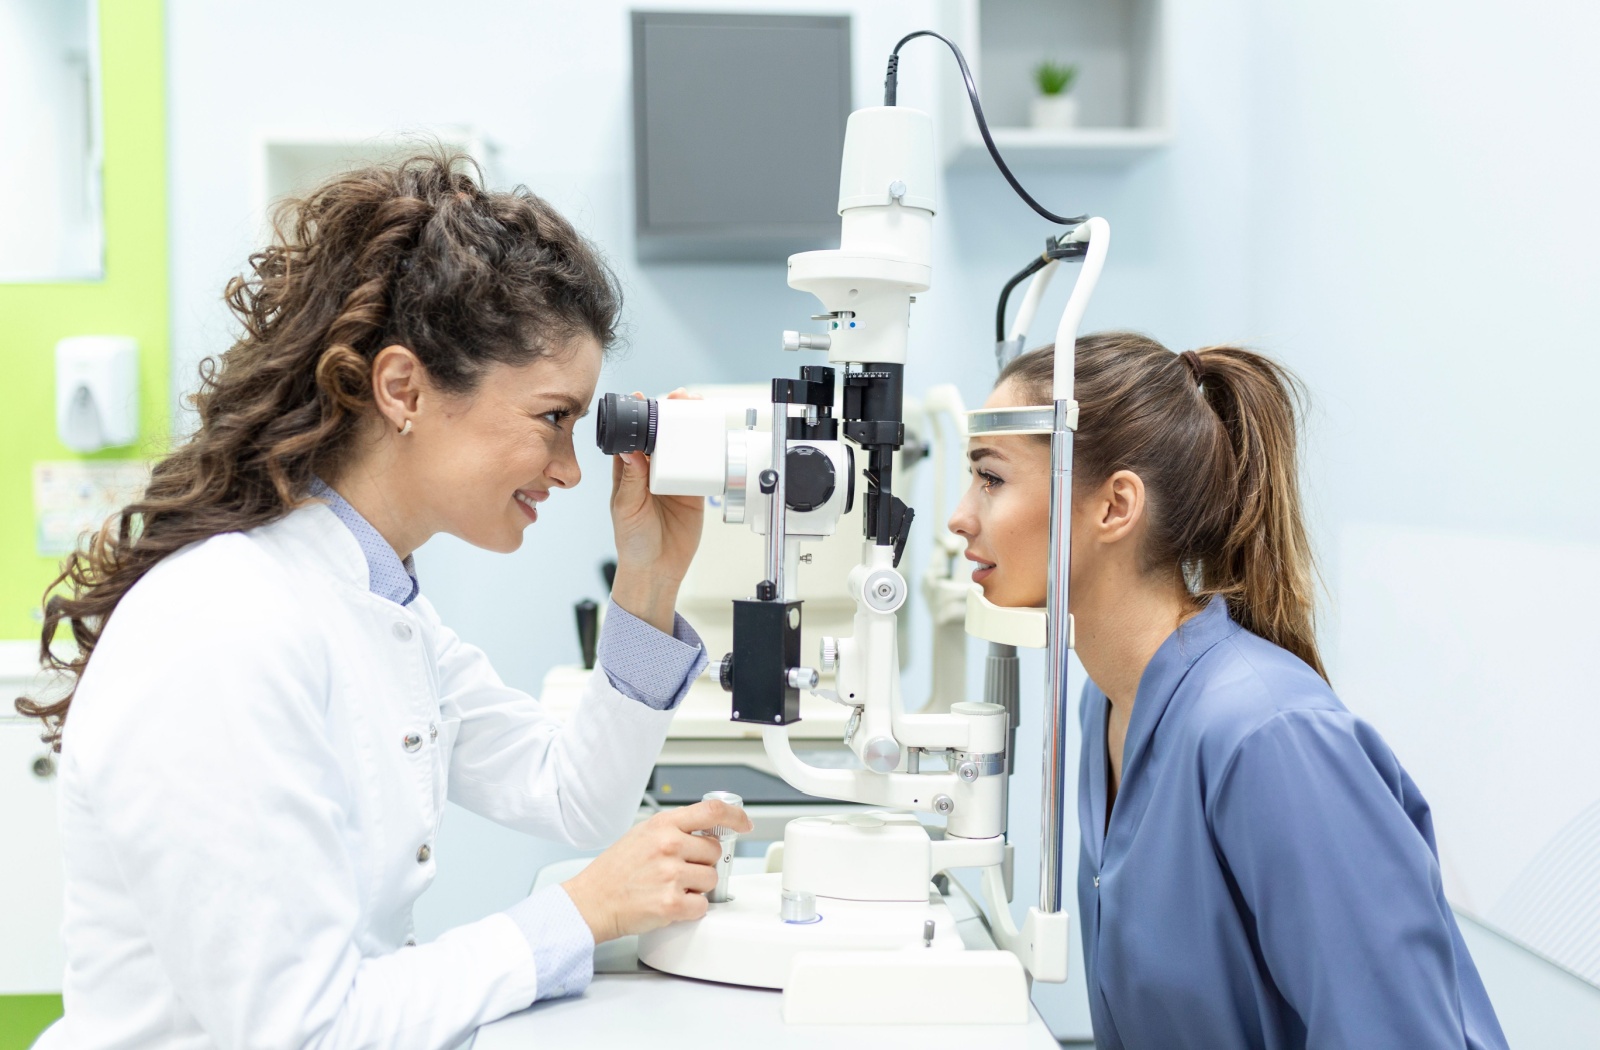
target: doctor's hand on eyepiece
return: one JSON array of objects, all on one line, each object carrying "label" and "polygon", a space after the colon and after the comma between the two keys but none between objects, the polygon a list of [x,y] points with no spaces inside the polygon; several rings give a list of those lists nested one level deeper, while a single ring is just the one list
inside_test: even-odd
[{"label": "doctor's hand on eyepiece", "polygon": [[[704,514],[704,498],[697,496],[668,496],[653,494],[649,487],[649,456],[641,451],[619,453],[613,457],[613,490],[611,504],[618,563],[611,597],[623,609],[669,635],[673,630],[675,605],[678,589],[699,544]],[[681,388],[668,396],[675,399],[691,397]]]},{"label": "doctor's hand on eyepiece", "polygon": [[692,834],[720,827],[748,833],[753,827],[743,808],[713,800],[662,812],[637,825],[578,874],[562,884],[598,943],[619,937],[648,932],[676,921],[697,919],[707,913],[707,895],[717,884],[717,864],[723,849],[717,838]]}]

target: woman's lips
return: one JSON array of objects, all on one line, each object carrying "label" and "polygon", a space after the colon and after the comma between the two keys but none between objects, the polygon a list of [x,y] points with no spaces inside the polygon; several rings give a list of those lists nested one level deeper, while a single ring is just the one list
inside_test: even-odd
[{"label": "woman's lips", "polygon": [[971,579],[975,582],[981,582],[992,574],[995,569],[995,564],[985,562],[975,556],[969,551],[964,554],[965,558],[975,564],[971,574]]},{"label": "woman's lips", "polygon": [[548,491],[539,491],[517,490],[514,495],[514,501],[530,522],[537,522],[537,509],[536,504],[549,497]]}]

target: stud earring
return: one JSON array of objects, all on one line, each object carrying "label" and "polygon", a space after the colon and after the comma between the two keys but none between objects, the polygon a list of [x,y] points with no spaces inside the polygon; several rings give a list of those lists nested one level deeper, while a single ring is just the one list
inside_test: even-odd
[{"label": "stud earring", "polygon": [[400,429],[399,434],[403,436],[410,434],[413,428],[411,419],[406,419],[402,428]]}]

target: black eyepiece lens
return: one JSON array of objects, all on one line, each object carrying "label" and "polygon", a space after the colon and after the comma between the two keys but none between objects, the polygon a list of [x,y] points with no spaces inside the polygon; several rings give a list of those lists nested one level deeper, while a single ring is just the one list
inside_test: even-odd
[{"label": "black eyepiece lens", "polygon": [[599,448],[607,455],[636,452],[653,453],[656,439],[658,406],[654,399],[641,399],[618,393],[605,393],[600,402],[597,417],[596,437]]}]

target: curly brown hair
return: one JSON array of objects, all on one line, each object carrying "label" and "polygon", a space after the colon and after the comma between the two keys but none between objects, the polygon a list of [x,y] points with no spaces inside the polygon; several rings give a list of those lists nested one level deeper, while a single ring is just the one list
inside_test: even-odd
[{"label": "curly brown hair", "polygon": [[[191,543],[272,522],[299,506],[315,478],[336,476],[375,409],[370,379],[373,357],[395,343],[416,353],[432,381],[452,393],[471,393],[491,363],[524,364],[587,334],[607,348],[614,342],[621,298],[616,278],[593,246],[550,206],[523,187],[503,192],[486,190],[478,167],[466,156],[437,149],[393,164],[369,167],[332,178],[301,199],[286,200],[275,210],[273,243],[249,258],[249,272],[228,281],[223,297],[244,330],[229,351],[201,363],[199,391],[191,399],[200,427],[156,466],[142,498],[122,509],[70,554],[45,594],[40,663],[64,677],[69,691],[58,700],[17,698],[16,711],[43,720],[45,740],[59,750],[62,729],[78,683],[105,625],[123,596],[159,561]],[[68,658],[51,651],[62,622],[69,625],[77,650]]]}]

